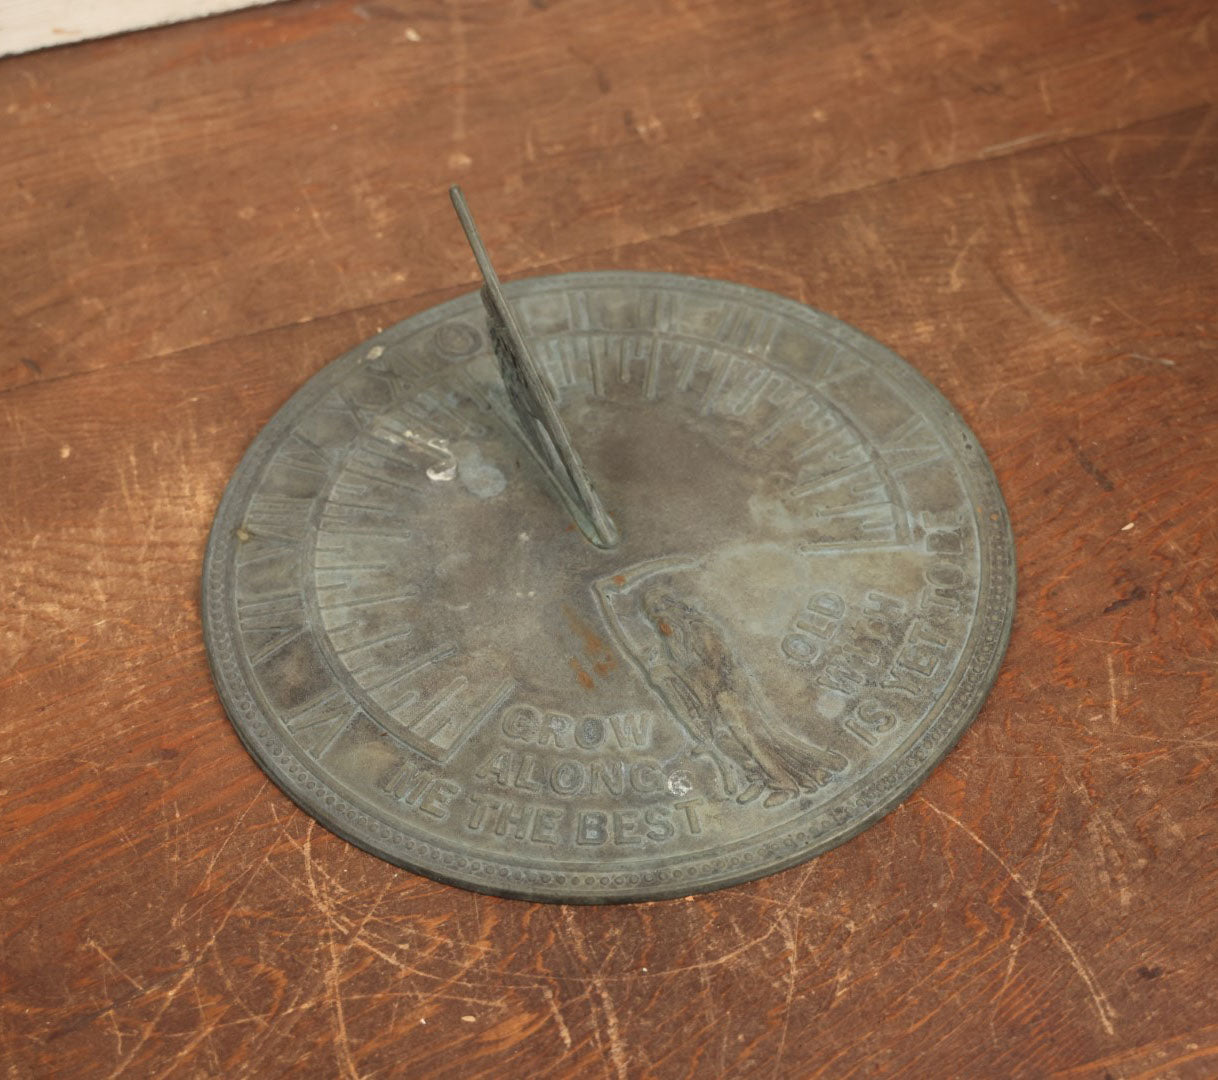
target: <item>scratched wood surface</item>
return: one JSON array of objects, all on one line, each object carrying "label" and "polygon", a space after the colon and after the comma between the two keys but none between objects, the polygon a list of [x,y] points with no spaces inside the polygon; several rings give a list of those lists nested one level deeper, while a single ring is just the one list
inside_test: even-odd
[{"label": "scratched wood surface", "polygon": [[[0,62],[0,906],[0,1057],[6,1080],[46,1076],[936,1076],[1203,1077],[1218,1074],[1218,724],[1218,584],[1218,21],[1206,3],[871,2],[310,0]],[[958,747],[904,807],[847,846],[770,880],[684,901],[603,909],[560,908],[482,898],[392,869],[316,827],[267,781],[236,740],[211,686],[199,628],[198,579],[206,531],[225,482],[251,438],[302,380],[355,341],[472,285],[471,265],[442,192],[455,179],[470,193],[505,277],[580,268],[666,269],[749,282],[820,306],[895,347],[946,392],[989,450],[1011,508],[1019,549],[1019,610],[1009,655],[990,701]]]}]

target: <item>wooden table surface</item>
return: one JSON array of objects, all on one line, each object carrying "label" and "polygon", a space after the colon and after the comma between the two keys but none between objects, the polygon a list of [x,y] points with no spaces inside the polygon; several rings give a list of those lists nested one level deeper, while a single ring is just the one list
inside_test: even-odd
[{"label": "wooden table surface", "polygon": [[[4,1076],[673,1077],[922,1076],[1200,1077],[1218,1075],[1218,584],[1218,15],[1208,3],[769,0],[306,0],[0,61],[0,1057]],[[570,269],[662,269],[742,281],[807,301],[887,342],[945,391],[987,448],[1010,505],[1019,552],[1019,607],[1009,653],[991,698],[961,743],[904,806],[845,847],[764,881],[682,901],[589,910],[483,898],[394,869],[318,828],[268,781],[237,740],[212,687],[201,638],[198,591],[205,536],[224,485],[250,440],[305,377],[376,330],[473,287],[473,268],[443,190],[463,183],[505,278]]]}]

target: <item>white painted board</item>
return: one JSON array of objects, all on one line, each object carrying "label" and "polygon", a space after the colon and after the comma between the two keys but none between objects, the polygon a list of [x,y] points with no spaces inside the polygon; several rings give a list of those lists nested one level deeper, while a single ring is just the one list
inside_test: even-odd
[{"label": "white painted board", "polygon": [[276,0],[0,0],[0,56],[191,19],[233,10],[276,2]]}]

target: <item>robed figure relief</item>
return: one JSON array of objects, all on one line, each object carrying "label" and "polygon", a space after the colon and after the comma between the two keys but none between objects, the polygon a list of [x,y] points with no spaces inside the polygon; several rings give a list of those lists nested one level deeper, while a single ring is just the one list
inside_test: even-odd
[{"label": "robed figure relief", "polygon": [[712,758],[728,795],[745,804],[760,799],[765,807],[777,807],[804,792],[818,790],[849,763],[838,753],[812,744],[778,727],[751,679],[727,645],[722,631],[709,616],[678,596],[663,580],[665,575],[689,567],[660,562],[601,583],[598,589],[610,625],[643,671],[648,683],[693,740],[695,753]]}]

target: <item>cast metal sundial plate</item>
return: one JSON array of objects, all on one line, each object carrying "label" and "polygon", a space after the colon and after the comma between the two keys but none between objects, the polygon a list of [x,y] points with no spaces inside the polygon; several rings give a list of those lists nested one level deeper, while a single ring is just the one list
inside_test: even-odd
[{"label": "cast metal sundial plate", "polygon": [[751,880],[820,854],[872,824],[922,781],[977,713],[1002,661],[1014,607],[1014,548],[1002,494],[975,438],[941,394],[892,352],[837,320],[795,302],[739,285],[658,273],[595,272],[514,281],[503,290],[617,536],[612,547],[590,543],[520,433],[477,293],[410,317],[331,363],[295,394],[252,444],[225,493],[209,540],[203,583],[205,639],[222,701],[244,743],[269,775],[318,822],[391,863],[473,889],[522,899],[593,903],[667,898]]}]

